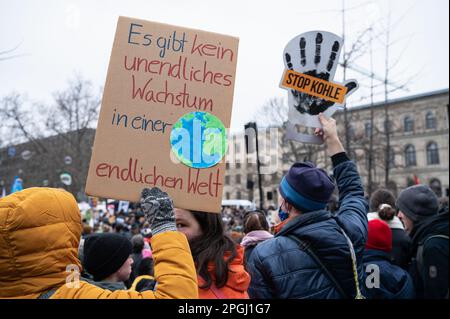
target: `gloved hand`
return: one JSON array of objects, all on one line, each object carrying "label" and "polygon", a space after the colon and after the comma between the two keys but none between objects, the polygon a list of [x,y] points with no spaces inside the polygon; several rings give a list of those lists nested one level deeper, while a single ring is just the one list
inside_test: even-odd
[{"label": "gloved hand", "polygon": [[177,231],[172,200],[167,193],[162,191],[158,187],[154,187],[151,189],[146,188],[142,190],[141,201],[141,206],[147,220],[150,224],[152,230],[152,234],[154,235],[168,231]]}]

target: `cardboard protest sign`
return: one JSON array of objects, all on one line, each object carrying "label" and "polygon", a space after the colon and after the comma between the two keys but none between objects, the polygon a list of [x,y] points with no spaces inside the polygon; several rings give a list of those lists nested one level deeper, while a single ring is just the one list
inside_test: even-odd
[{"label": "cardboard protest sign", "polygon": [[135,202],[139,201],[142,188],[156,186],[167,192],[174,201],[175,206],[186,209],[220,213],[225,165],[223,161],[224,129],[230,125],[238,48],[238,39],[234,37],[198,30],[124,17],[119,17],[111,55],[86,186],[86,193],[95,196]]},{"label": "cardboard protest sign", "polygon": [[285,68],[280,84],[281,88],[288,90],[289,120],[287,135],[287,139],[294,139],[305,143],[322,144],[322,138],[296,133],[294,127],[299,125],[316,128],[321,126],[318,116],[319,112],[329,117],[337,110],[342,108],[345,103],[345,99],[358,88],[357,80],[349,80],[342,84],[332,82],[338,65],[343,39],[333,33],[322,31],[311,31],[297,36],[288,43],[283,53]]}]

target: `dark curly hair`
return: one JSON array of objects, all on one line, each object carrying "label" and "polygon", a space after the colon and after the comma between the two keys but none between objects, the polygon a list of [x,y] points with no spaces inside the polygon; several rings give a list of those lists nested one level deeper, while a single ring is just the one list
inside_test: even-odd
[{"label": "dark curly hair", "polygon": [[380,188],[373,193],[370,198],[370,210],[373,212],[379,211],[378,210],[381,204],[386,204],[390,205],[395,211],[395,197],[392,192],[386,189],[382,188]]},{"label": "dark curly hair", "polygon": [[378,214],[381,219],[385,221],[389,221],[393,219],[395,215],[396,212],[394,208],[388,204],[381,204],[379,210],[378,209]]},{"label": "dark curly hair", "polygon": [[244,215],[243,224],[244,228],[243,230],[245,234],[247,234],[252,231],[259,230],[264,230],[268,231],[269,229],[269,225],[265,216],[263,212],[256,210],[257,211],[252,211],[248,212]]}]

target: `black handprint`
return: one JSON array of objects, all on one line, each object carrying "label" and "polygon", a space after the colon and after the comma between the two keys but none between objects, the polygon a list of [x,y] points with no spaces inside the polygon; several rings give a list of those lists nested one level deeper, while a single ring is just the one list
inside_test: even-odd
[{"label": "black handprint", "polygon": [[301,62],[302,66],[305,66],[306,64],[306,54],[305,52],[306,42],[305,38],[302,37],[300,40],[299,44],[300,48],[301,58]]},{"label": "black handprint", "polygon": [[336,56],[340,46],[339,43],[340,42],[335,41],[333,45],[332,50],[330,57],[330,59],[327,66],[327,70],[330,72],[333,67],[333,65],[336,59]]},{"label": "black handprint", "polygon": [[[294,105],[298,112],[312,115],[316,115],[327,110],[327,109],[335,104],[335,103],[294,90],[290,90],[293,96],[295,102]],[[328,62],[326,65],[326,72],[317,72],[317,66],[321,60],[321,51],[323,39],[322,33],[318,32],[315,38],[315,51],[314,62],[316,68],[302,73],[327,81],[330,81],[330,73],[336,63],[337,55],[340,48],[339,42],[335,41],[332,47]],[[301,37],[299,43],[301,64],[304,68],[307,64],[306,51],[306,41],[304,37]],[[346,96],[347,95],[358,86],[355,81],[344,84],[347,88]],[[285,57],[286,63],[289,69],[293,71],[293,65],[291,61],[291,56],[286,52]]]},{"label": "black handprint", "polygon": [[323,37],[321,33],[318,33],[316,37],[316,45],[315,58],[314,62],[317,66],[320,62],[321,58],[321,45],[323,41]]}]

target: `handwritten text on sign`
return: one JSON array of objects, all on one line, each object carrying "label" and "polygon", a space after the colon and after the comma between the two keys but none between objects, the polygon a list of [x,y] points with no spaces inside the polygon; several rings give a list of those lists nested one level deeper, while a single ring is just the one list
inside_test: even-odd
[{"label": "handwritten text on sign", "polygon": [[315,77],[291,70],[286,70],[283,79],[282,86],[292,89],[317,97],[322,98],[326,100],[341,104],[344,102],[345,96],[347,89],[346,87],[335,83],[326,81]]},{"label": "handwritten text on sign", "polygon": [[86,187],[86,193],[96,196],[137,202],[142,188],[157,186],[168,192],[177,207],[208,212],[220,212],[225,164],[221,162],[212,167],[202,169],[190,168],[172,158],[170,135],[178,119],[188,113],[199,111],[210,113],[219,119],[226,128],[230,125],[237,57],[238,38],[204,31],[124,17],[119,17],[112,51]]}]

